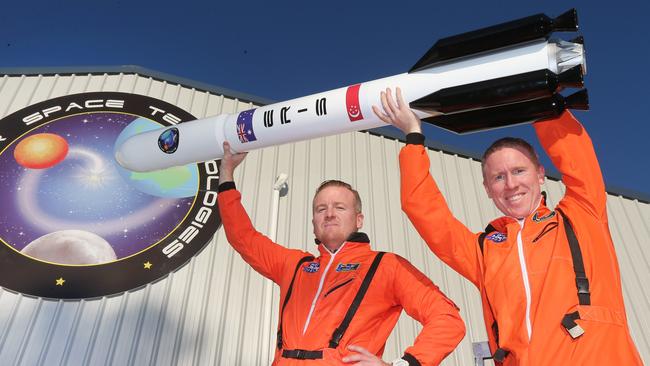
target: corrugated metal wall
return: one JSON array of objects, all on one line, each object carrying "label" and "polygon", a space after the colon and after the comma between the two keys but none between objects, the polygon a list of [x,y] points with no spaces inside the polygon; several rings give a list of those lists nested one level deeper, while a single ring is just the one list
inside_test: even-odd
[{"label": "corrugated metal wall", "polygon": [[[31,298],[0,289],[0,365],[270,365],[277,317],[278,291],[266,280],[250,269],[230,247],[220,229],[211,243],[185,266],[161,281],[119,296],[85,301],[56,301]],[[368,232],[376,249],[395,252],[409,259],[459,305],[468,328],[467,335],[457,350],[445,360],[444,365],[473,365],[471,342],[486,340],[478,291],[468,282],[440,262],[425,246],[400,209],[397,158],[402,142],[359,132],[295,143],[251,152],[235,178],[253,222],[260,231],[267,233],[271,214],[272,184],[279,173],[289,174],[289,193],[279,201],[278,243],[315,252],[310,219],[310,203],[315,188],[322,180],[335,178],[348,181],[360,191],[366,217],[364,231]],[[141,75],[105,74],[0,77],[0,118],[29,105],[51,98],[80,92],[115,91],[143,94],[170,102],[199,117],[245,110],[253,105],[215,93],[201,91]],[[644,360],[650,362],[650,264],[650,204],[611,195],[608,202],[612,235],[617,246],[631,331]],[[483,192],[479,162],[431,149],[432,171],[455,214],[477,232],[498,213]],[[388,342],[384,359],[391,360],[398,357],[419,332],[419,325],[404,314]],[[548,181],[545,188],[553,206],[564,193],[560,182]]]}]

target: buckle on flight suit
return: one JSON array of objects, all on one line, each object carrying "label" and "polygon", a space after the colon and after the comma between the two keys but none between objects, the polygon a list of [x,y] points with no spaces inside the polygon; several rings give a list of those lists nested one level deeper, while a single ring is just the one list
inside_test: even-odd
[{"label": "buckle on flight suit", "polygon": [[508,350],[498,347],[493,356],[493,359],[498,362],[503,362],[510,352]]},{"label": "buckle on flight suit", "polygon": [[579,301],[581,305],[590,305],[590,291],[589,280],[585,277],[580,277],[576,276],[576,284]]},{"label": "buckle on flight suit", "polygon": [[321,350],[314,351],[308,350],[299,349],[291,350],[286,350],[286,349],[282,351],[282,357],[287,358],[303,360],[308,360],[323,359],[323,351]]},{"label": "buckle on flight suit", "polygon": [[590,292],[589,285],[589,281],[587,278],[583,277],[576,277],[576,285],[579,294],[589,294]]},{"label": "buckle on flight suit", "polygon": [[567,331],[572,338],[575,339],[583,335],[585,332],[583,328],[574,321],[580,319],[579,312],[575,311],[576,312],[570,313],[565,315],[561,322],[563,326]]}]

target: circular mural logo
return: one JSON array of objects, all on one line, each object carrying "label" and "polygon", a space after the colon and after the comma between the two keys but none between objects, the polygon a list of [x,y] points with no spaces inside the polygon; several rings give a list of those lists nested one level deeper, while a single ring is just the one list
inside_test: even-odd
[{"label": "circular mural logo", "polygon": [[[218,180],[218,163],[214,161],[170,168],[147,173],[131,172],[121,167],[114,158],[115,148],[128,138],[139,133],[158,129],[195,119],[191,114],[169,103],[141,95],[107,92],[70,95],[45,101],[16,112],[0,120],[0,180],[2,187],[0,217],[0,286],[27,295],[61,299],[97,297],[121,293],[160,279],[183,265],[206,245],[221,224],[216,203]],[[171,151],[179,136],[164,132],[164,146]]]}]

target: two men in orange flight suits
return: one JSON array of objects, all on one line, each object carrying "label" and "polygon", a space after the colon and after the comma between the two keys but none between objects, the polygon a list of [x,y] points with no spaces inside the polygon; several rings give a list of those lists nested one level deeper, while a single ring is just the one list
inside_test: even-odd
[{"label": "two men in orange flight suits", "polygon": [[498,141],[487,151],[483,161],[483,180],[488,195],[505,216],[493,221],[483,233],[473,233],[451,213],[443,196],[429,172],[430,162],[421,132],[421,123],[402,99],[398,88],[396,102],[389,91],[382,92],[383,111],[375,107],[375,113],[384,121],[395,125],[407,134],[407,145],[400,151],[401,191],[402,208],[432,251],[442,260],[477,286],[481,293],[484,318],[494,359],[505,365],[638,365],[643,364],[628,330],[619,269],[613,243],[609,232],[606,206],[607,194],[591,140],[582,126],[568,111],[556,119],[533,123],[544,150],[561,173],[567,191],[554,210],[548,207],[540,186],[544,181],[544,170],[531,146],[527,142]]},{"label": "two men in orange flight suits", "polygon": [[[232,175],[235,167],[241,163],[246,154],[232,154],[227,141],[224,145],[224,158],[221,163],[218,202],[224,229],[229,242],[242,258],[258,272],[280,286],[280,302],[278,342],[273,365],[343,365],[347,364],[388,365],[381,358],[387,340],[403,309],[424,326],[411,347],[407,348],[401,358],[393,361],[393,365],[437,365],[453,350],[464,336],[465,329],[456,306],[440,292],[432,282],[405,259],[391,253],[384,253],[383,257],[370,248],[368,237],[358,231],[364,223],[359,196],[348,184],[338,181],[329,181],[320,186],[314,198],[313,215],[314,235],[320,242],[318,246],[319,256],[315,258],[305,251],[286,248],[273,242],[255,230],[241,203],[241,195],[235,188]],[[370,280],[369,273],[375,273]]]}]

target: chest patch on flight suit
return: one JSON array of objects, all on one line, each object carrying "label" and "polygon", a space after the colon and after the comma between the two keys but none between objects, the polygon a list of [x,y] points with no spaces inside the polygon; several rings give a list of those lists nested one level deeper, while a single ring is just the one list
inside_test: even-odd
[{"label": "chest patch on flight suit", "polygon": [[349,264],[339,263],[336,268],[336,272],[345,272],[357,270],[360,264],[358,263],[351,263]]},{"label": "chest patch on flight suit", "polygon": [[303,270],[308,273],[314,273],[319,271],[320,265],[318,262],[312,262],[307,265],[303,267]]},{"label": "chest patch on flight suit", "polygon": [[496,243],[500,243],[506,240],[507,239],[507,235],[503,233],[499,232],[495,232],[495,233],[488,236],[485,238]]},{"label": "chest patch on flight suit", "polygon": [[551,218],[555,216],[556,214],[556,212],[555,211],[551,211],[550,213],[541,217],[539,217],[537,212],[533,215],[532,220],[536,222],[541,222]]}]

